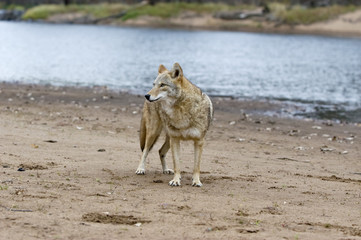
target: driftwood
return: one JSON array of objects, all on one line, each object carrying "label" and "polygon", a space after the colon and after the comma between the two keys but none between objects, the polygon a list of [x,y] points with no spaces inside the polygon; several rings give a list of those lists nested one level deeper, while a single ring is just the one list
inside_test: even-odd
[{"label": "driftwood", "polygon": [[19,209],[9,208],[2,205],[0,205],[0,207],[1,207],[7,210],[7,211],[18,212],[34,212],[32,210],[24,209]]},{"label": "driftwood", "polygon": [[267,5],[262,9],[258,9],[254,11],[249,11],[231,12],[220,12],[216,13],[214,17],[226,20],[242,20],[254,17],[263,17],[270,12],[270,10]]},{"label": "driftwood", "polygon": [[124,16],[125,14],[126,16],[127,10],[125,10],[117,14],[101,18],[95,19],[91,22],[95,24],[102,21],[110,19],[120,18]]},{"label": "driftwood", "polygon": [[253,13],[235,12],[220,12],[215,15],[216,18],[224,19],[225,20],[242,20],[253,17],[261,17],[265,14],[261,13]]}]

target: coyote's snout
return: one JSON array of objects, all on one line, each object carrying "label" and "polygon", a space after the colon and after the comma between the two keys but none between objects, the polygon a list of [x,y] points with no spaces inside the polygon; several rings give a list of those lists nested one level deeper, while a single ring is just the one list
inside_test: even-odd
[{"label": "coyote's snout", "polygon": [[[145,95],[146,100],[144,104],[140,130],[140,145],[143,152],[136,174],[145,174],[145,161],[148,154],[164,128],[166,134],[166,138],[164,143],[159,151],[160,159],[162,164],[163,172],[170,174],[174,173],[174,178],[168,184],[172,186],[181,186],[181,178],[179,162],[180,140],[192,140],[194,143],[194,165],[192,185],[200,187],[202,184],[200,180],[200,164],[205,135],[209,127],[213,117],[213,108],[212,103],[208,96],[184,77],[182,69],[178,63],[175,63],[171,71],[167,70],[163,65],[159,65],[158,75],[153,84],[153,88]],[[165,157],[170,147],[173,157],[174,171],[168,168],[165,161]]]}]

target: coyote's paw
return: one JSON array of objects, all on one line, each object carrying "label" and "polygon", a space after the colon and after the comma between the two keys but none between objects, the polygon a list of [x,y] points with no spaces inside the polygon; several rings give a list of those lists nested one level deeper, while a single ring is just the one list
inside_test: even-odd
[{"label": "coyote's paw", "polygon": [[145,169],[142,169],[138,168],[135,173],[138,175],[145,175]]},{"label": "coyote's paw", "polygon": [[163,169],[163,174],[167,174],[172,175],[174,174],[174,171],[172,169],[168,169],[168,168],[164,170]]},{"label": "coyote's paw", "polygon": [[199,187],[201,187],[203,185],[200,180],[199,177],[199,175],[195,175],[194,177],[193,175],[192,182],[192,186]]},{"label": "coyote's paw", "polygon": [[180,179],[174,179],[170,181],[169,184],[171,186],[181,186]]},{"label": "coyote's paw", "polygon": [[196,181],[192,181],[192,186],[197,187],[202,187],[203,184],[199,181],[197,183]]}]

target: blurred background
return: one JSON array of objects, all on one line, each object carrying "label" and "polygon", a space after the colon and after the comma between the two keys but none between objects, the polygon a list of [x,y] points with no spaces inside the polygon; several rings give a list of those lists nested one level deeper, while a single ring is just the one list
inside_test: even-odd
[{"label": "blurred background", "polygon": [[276,112],[272,111],[264,113],[279,116],[328,119],[339,121],[361,122],[361,0],[230,0],[220,1],[204,0],[190,1],[89,0],[1,0],[0,5],[0,81],[30,84],[48,84],[62,86],[104,86],[115,91],[125,91],[137,94],[143,94],[150,89],[160,63],[170,68],[175,61],[180,63],[187,78],[212,96],[221,96],[253,101],[272,101],[283,104],[284,108]]}]

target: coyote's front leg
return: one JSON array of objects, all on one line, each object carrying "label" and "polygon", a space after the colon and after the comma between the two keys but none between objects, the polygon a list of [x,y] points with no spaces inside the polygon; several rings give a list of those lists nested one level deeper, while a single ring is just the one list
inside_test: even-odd
[{"label": "coyote's front leg", "polygon": [[200,180],[200,169],[201,157],[203,149],[203,145],[204,143],[203,139],[198,141],[195,140],[194,143],[194,168],[193,173],[192,186],[201,187],[202,185],[202,184]]},{"label": "coyote's front leg", "polygon": [[170,147],[170,139],[168,135],[167,135],[164,143],[160,150],[159,149],[159,154],[162,166],[163,172],[165,174],[174,174],[174,171],[172,169],[168,168],[165,159],[166,155]]},{"label": "coyote's front leg", "polygon": [[169,183],[170,186],[179,186],[181,185],[180,180],[181,182],[181,176],[180,171],[179,160],[180,144],[180,140],[176,138],[171,138],[170,141],[171,148],[173,161],[174,167],[174,178]]}]

